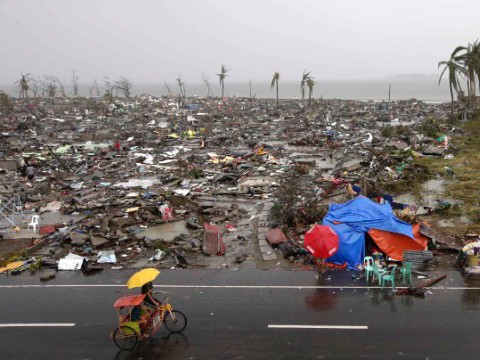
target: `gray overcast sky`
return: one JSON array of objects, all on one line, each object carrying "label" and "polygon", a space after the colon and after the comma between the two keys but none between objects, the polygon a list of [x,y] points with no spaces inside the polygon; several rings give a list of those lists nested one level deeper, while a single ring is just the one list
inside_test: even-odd
[{"label": "gray overcast sky", "polygon": [[66,80],[70,78],[72,68],[77,70],[82,82],[89,82],[94,78],[127,76],[135,82],[153,82],[174,81],[177,75],[190,82],[200,81],[200,73],[204,72],[214,81],[222,63],[231,69],[229,81],[270,80],[274,71],[280,72],[283,80],[299,80],[304,69],[310,69],[317,80],[382,78],[389,75],[411,73],[438,74],[437,62],[448,58],[452,50],[459,45],[466,45],[480,37],[480,1],[476,0],[310,0],[271,0],[173,0],[169,1],[81,0],[0,0],[0,32],[2,36],[0,58],[0,83],[11,83],[19,78],[20,73],[29,72],[37,76],[52,74]]}]

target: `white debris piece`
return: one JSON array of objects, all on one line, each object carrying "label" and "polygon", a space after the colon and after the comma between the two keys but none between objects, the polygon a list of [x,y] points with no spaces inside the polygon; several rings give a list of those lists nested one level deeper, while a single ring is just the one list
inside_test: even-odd
[{"label": "white debris piece", "polygon": [[86,260],[87,259],[83,257],[72,253],[69,253],[68,255],[58,261],[58,270],[79,270],[81,269],[83,264]]},{"label": "white debris piece", "polygon": [[116,263],[117,261],[115,254],[113,250],[102,250],[104,251],[99,251],[97,259],[97,263]]}]

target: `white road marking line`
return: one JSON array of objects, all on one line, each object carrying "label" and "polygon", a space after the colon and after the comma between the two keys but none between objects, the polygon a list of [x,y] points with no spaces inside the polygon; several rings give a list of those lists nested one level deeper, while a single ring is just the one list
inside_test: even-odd
[{"label": "white road marking line", "polygon": [[[302,286],[286,285],[282,286],[268,285],[168,285],[154,284],[156,289],[167,288],[209,288],[216,289],[214,288],[225,289],[299,289],[297,290],[307,289],[363,289],[367,290],[372,289],[380,289],[380,287],[374,286]],[[122,284],[59,284],[55,285],[0,285],[0,289],[3,288],[72,288],[79,287],[77,288],[90,287],[120,287],[126,289],[126,285]],[[437,287],[429,287],[430,290],[480,290],[480,287],[444,287],[441,286]],[[408,287],[397,287],[397,289],[405,289]]]},{"label": "white road marking line", "polygon": [[339,325],[268,325],[268,328],[290,329],[330,329],[351,330],[368,330],[368,326],[359,326]]},{"label": "white road marking line", "polygon": [[72,327],[76,325],[75,323],[9,323],[1,324],[0,322],[0,328],[13,327]]}]

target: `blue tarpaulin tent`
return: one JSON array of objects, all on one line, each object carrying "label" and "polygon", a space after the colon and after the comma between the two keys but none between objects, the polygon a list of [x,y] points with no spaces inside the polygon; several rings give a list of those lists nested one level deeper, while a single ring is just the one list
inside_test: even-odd
[{"label": "blue tarpaulin tent", "polygon": [[345,224],[338,224],[336,225],[324,222],[324,225],[329,225],[336,234],[338,235],[339,239],[338,251],[334,255],[327,259],[328,262],[339,264],[347,263],[349,268],[355,268],[358,264],[362,262],[365,251],[365,231],[361,230],[355,229]]},{"label": "blue tarpaulin tent", "polygon": [[414,239],[411,225],[396,218],[389,204],[378,204],[362,196],[360,196],[344,204],[331,204],[328,212],[323,220],[323,224],[329,226],[336,232],[339,237],[339,249],[335,255],[327,259],[327,261],[339,264],[347,263],[348,267],[352,269],[361,264],[365,255],[365,233],[371,229],[381,230],[404,235]]}]

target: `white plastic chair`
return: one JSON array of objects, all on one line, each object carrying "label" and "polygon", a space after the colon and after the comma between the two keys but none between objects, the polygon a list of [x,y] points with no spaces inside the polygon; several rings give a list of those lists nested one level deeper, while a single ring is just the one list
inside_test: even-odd
[{"label": "white plastic chair", "polygon": [[39,219],[40,219],[39,215],[33,215],[29,224],[28,223],[28,228],[29,230],[31,226],[32,227],[34,232],[38,232],[39,228]]}]

